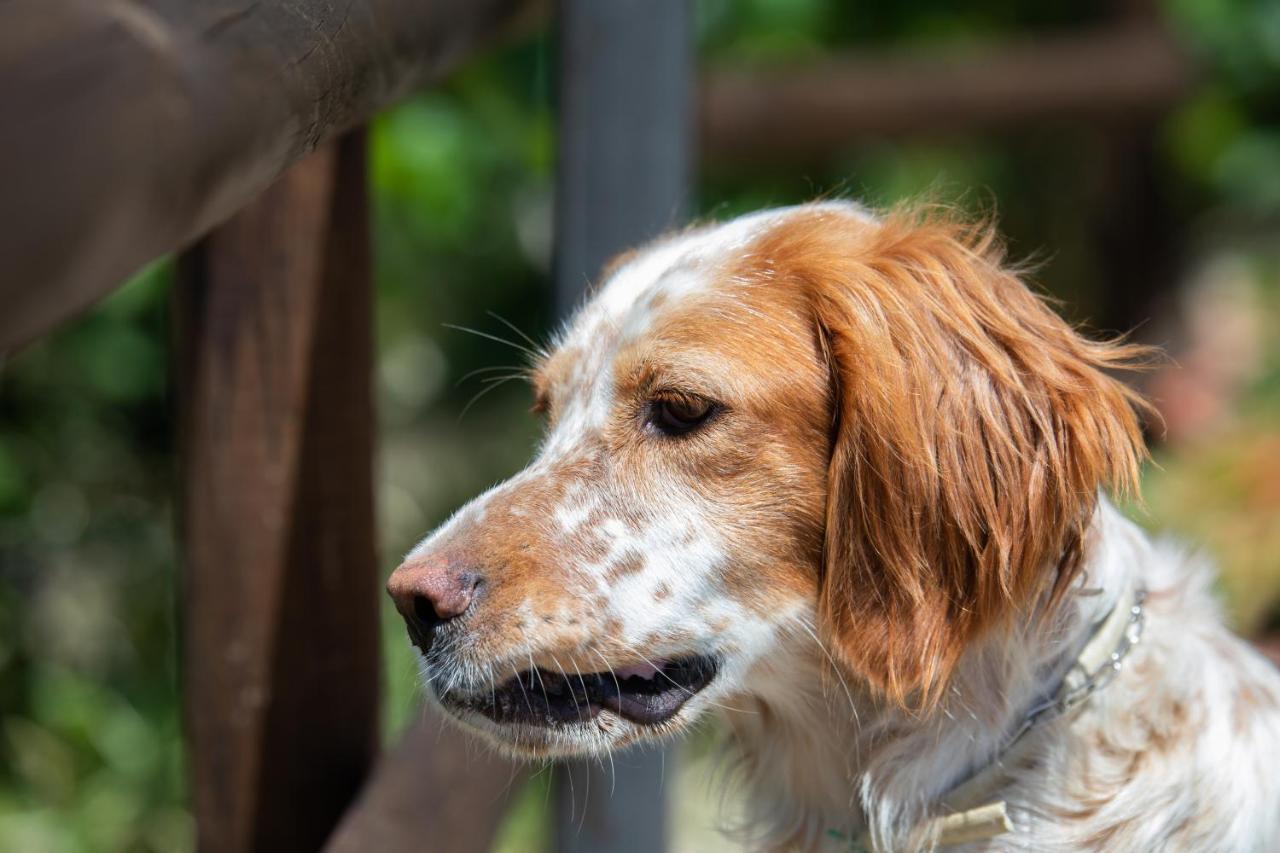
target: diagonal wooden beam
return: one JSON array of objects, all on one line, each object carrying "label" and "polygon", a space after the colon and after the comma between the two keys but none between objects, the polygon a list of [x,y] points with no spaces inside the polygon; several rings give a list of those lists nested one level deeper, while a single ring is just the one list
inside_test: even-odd
[{"label": "diagonal wooden beam", "polygon": [[498,757],[487,747],[466,741],[464,736],[428,709],[383,756],[361,794],[325,847],[327,853],[488,853],[512,794],[519,791],[529,769]]}]

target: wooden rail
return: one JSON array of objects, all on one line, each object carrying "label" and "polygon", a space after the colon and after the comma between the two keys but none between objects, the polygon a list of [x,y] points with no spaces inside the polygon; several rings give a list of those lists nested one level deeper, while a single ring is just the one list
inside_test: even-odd
[{"label": "wooden rail", "polygon": [[296,0],[286,3],[248,0],[6,0],[0,3],[0,154],[6,184],[0,195],[0,353],[29,340],[92,303],[146,262],[194,240],[252,200],[294,162],[419,85],[439,77],[532,4],[520,0]]},{"label": "wooden rail", "polygon": [[1039,121],[1142,124],[1184,98],[1195,77],[1191,59],[1159,20],[1120,20],[1102,29],[1005,44],[971,45],[960,51],[845,57],[788,66],[713,69],[702,78],[701,144],[709,169],[738,168],[767,161],[790,164],[824,158],[848,149],[852,143],[886,135],[930,134],[1016,126]]}]

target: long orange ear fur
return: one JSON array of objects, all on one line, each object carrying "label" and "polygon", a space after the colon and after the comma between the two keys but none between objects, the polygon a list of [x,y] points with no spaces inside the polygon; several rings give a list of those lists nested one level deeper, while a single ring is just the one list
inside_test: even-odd
[{"label": "long orange ear fur", "polygon": [[1106,371],[1137,366],[1149,351],[1117,341],[1095,342],[1082,337],[1027,288],[1005,261],[1003,248],[990,224],[967,226],[949,212],[901,210],[889,214],[874,226],[840,214],[816,211],[778,229],[756,247],[778,273],[799,279],[807,290],[830,363],[835,405],[819,618],[836,657],[893,701],[924,709],[937,703],[963,651],[984,634],[1045,599],[1055,605],[1080,570],[1085,534],[1101,487],[1134,492],[1145,450],[1135,409],[1145,406],[1137,394]]}]

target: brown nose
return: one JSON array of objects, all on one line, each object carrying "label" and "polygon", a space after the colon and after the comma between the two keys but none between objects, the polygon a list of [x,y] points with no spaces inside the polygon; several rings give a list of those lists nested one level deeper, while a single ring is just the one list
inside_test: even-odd
[{"label": "brown nose", "polygon": [[425,653],[429,651],[436,629],[442,624],[463,614],[468,608],[483,582],[479,572],[459,567],[443,556],[429,556],[406,561],[394,571],[387,584],[388,592],[406,623],[412,641]]}]

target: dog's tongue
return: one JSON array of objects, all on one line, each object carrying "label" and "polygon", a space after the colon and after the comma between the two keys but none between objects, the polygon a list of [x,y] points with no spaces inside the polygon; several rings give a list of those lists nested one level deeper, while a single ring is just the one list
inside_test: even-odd
[{"label": "dog's tongue", "polygon": [[644,663],[622,667],[614,670],[614,674],[619,681],[632,677],[639,677],[650,681],[662,672],[663,662],[654,663],[646,662]]}]

